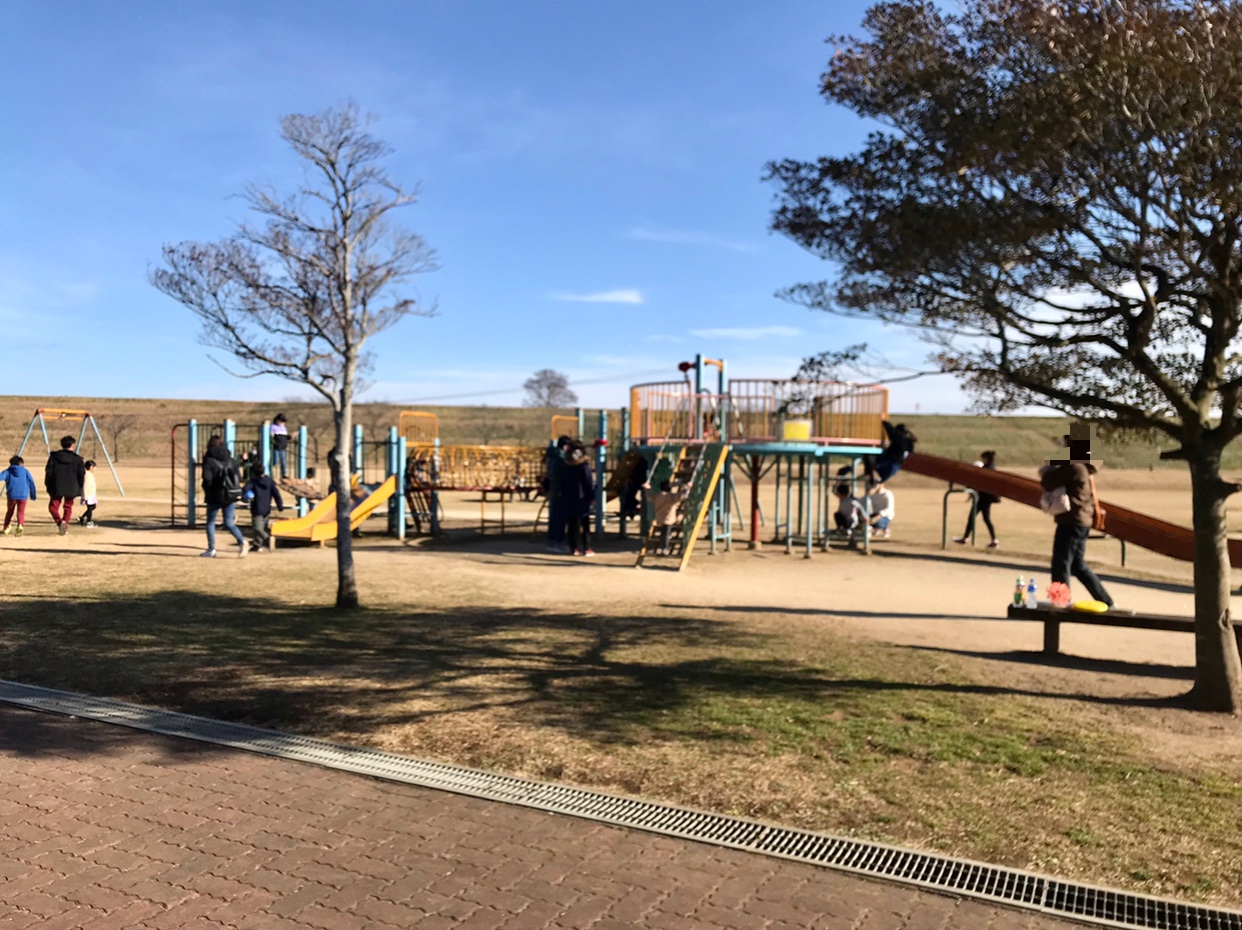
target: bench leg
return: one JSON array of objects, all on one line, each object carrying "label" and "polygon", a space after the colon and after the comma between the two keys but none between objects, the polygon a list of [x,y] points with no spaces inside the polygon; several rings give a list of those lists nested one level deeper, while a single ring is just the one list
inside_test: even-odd
[{"label": "bench leg", "polygon": [[1044,620],[1044,646],[1043,650],[1045,655],[1054,656],[1059,654],[1059,644],[1060,620]]}]

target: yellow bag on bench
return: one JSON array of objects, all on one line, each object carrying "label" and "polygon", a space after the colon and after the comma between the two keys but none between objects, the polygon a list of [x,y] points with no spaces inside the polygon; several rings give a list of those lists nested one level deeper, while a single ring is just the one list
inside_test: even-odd
[{"label": "yellow bag on bench", "polygon": [[1109,607],[1103,602],[1096,600],[1082,600],[1071,603],[1071,609],[1083,612],[1096,613],[1103,613],[1108,611]]}]

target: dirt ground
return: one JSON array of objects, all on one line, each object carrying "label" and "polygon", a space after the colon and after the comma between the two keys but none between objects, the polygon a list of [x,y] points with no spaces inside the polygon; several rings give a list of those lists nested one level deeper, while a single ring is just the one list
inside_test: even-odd
[{"label": "dirt ground", "polygon": [[[500,535],[501,504],[470,494],[445,495],[449,540],[435,543],[414,537],[401,544],[382,535],[382,516],[373,518],[357,546],[362,595],[418,603],[420,587],[433,577],[439,589],[457,588],[498,608],[539,608],[569,602],[596,613],[621,604],[627,610],[686,611],[686,617],[804,619],[807,625],[880,642],[955,653],[986,677],[1033,695],[1089,699],[1093,713],[1137,734],[1157,758],[1195,758],[1242,772],[1242,727],[1234,720],[1167,707],[1136,709],[1133,704],[1186,692],[1194,660],[1193,637],[1183,634],[1070,625],[1062,628],[1063,663],[1032,661],[1042,644],[1042,626],[1002,619],[1017,577],[1035,577],[1046,588],[1051,521],[1033,509],[1009,501],[993,509],[1002,548],[987,551],[981,524],[979,547],[941,546],[945,484],[903,474],[892,483],[898,501],[892,539],[876,542],[872,556],[837,548],[805,558],[803,545],[788,554],[761,525],[762,549],[746,548],[747,526],[739,525],[734,550],[709,556],[704,540],[685,572],[633,568],[636,539],[619,539],[612,524],[594,560],[549,555],[530,532],[539,503],[505,503],[506,534]],[[100,527],[57,537],[41,501],[33,505],[26,537],[0,539],[7,560],[45,557],[64,550],[81,557],[63,562],[66,588],[90,585],[91,553],[127,555],[135,573],[168,573],[168,558],[185,559],[174,572],[190,585],[200,572],[236,572],[236,586],[259,585],[286,567],[322,564],[324,589],[306,593],[307,603],[330,601],[335,555],[332,548],[291,547],[245,560],[197,560],[203,545],[202,530],[169,529],[169,470],[164,463],[125,463],[120,474],[128,495],[120,498],[109,475],[101,475]],[[1189,616],[1193,610],[1190,565],[1130,547],[1124,569],[1116,540],[1096,540],[1087,552],[1119,606]],[[1100,493],[1107,500],[1178,522],[1189,509],[1188,481],[1178,472],[1103,472]],[[961,494],[949,498],[949,535],[961,533],[967,511]],[[3,586],[11,592],[20,587],[21,570],[5,572]],[[481,517],[487,517],[486,535],[478,534]]]}]

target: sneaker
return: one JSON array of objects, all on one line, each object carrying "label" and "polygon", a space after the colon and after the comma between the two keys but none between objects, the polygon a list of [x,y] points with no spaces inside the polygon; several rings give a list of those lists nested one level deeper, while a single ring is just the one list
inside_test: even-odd
[{"label": "sneaker", "polygon": [[885,529],[882,533],[882,538],[887,539],[891,538],[891,530]]},{"label": "sneaker", "polygon": [[15,535],[19,537],[23,536],[24,532],[24,526],[20,525],[16,528]]},{"label": "sneaker", "polygon": [[967,540],[966,537],[954,537],[952,540],[953,543],[959,545],[965,545]]},{"label": "sneaker", "polygon": [[215,549],[209,549],[200,554],[200,557],[205,558],[215,558],[217,553]]},{"label": "sneaker", "polygon": [[8,536],[12,533],[12,529],[8,527],[0,530],[0,535],[4,536]]},{"label": "sneaker", "polygon": [[999,540],[994,539],[988,544],[987,548],[991,549],[995,549],[999,548]]},{"label": "sneaker", "polygon": [[238,557],[241,558],[245,557],[248,551],[248,547],[244,542],[238,545]]},{"label": "sneaker", "polygon": [[591,549],[588,549],[582,554],[586,557],[593,557],[596,555],[595,551]]},{"label": "sneaker", "polygon": [[63,521],[58,524],[58,531],[60,536],[64,536],[68,534],[69,528],[68,521]]},{"label": "sneaker", "polygon": [[577,549],[573,549],[571,554],[574,556],[581,556],[582,552],[581,551]]},{"label": "sneaker", "polygon": [[85,525],[89,528],[96,528],[97,524],[96,523],[92,521],[88,521]]}]

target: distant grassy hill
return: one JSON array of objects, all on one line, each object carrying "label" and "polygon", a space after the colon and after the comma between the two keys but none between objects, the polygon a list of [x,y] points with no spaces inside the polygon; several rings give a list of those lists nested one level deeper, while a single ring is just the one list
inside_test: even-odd
[{"label": "distant grassy hill", "polygon": [[[120,458],[166,458],[173,426],[193,418],[207,428],[228,419],[252,428],[279,412],[285,412],[292,429],[305,422],[322,453],[332,445],[330,409],[324,404],[135,399],[65,398],[10,396],[0,398],[0,449],[17,450],[37,406],[91,410],[111,451]],[[906,423],[919,439],[919,451],[962,460],[974,460],[983,449],[996,449],[1000,466],[1035,466],[1056,454],[1055,438],[1068,432],[1067,418],[893,415],[893,420]],[[448,444],[541,445],[549,441],[551,414],[573,415],[573,410],[551,411],[531,408],[442,406],[417,408],[439,416],[441,439]],[[1134,436],[1099,442],[1095,455],[1111,468],[1184,468],[1183,463],[1159,461],[1159,451],[1173,444]],[[369,438],[378,438],[391,425],[395,425],[402,407],[388,404],[360,404],[354,409]],[[51,441],[66,433],[78,434],[77,423],[48,424]],[[1242,468],[1242,442],[1227,452],[1226,467]],[[36,429],[32,454],[36,460],[44,451]],[[589,437],[595,434],[596,410],[587,415]],[[611,410],[610,428],[619,428],[619,411]],[[95,451],[88,442],[83,451],[90,456]]]}]

